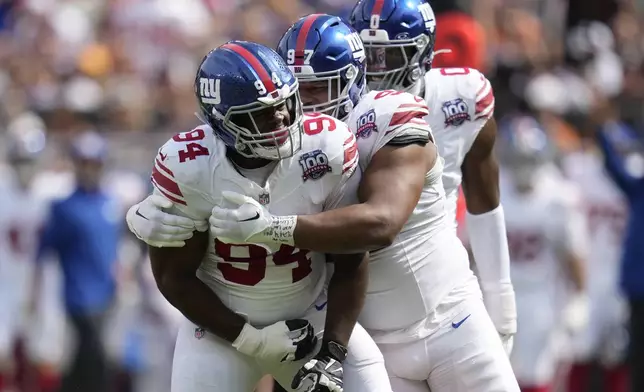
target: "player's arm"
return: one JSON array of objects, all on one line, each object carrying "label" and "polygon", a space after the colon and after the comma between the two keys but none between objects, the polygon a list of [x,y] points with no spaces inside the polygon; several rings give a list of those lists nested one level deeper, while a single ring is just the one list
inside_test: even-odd
[{"label": "player's arm", "polygon": [[632,195],[637,191],[639,182],[644,182],[644,178],[635,177],[629,173],[622,153],[615,147],[614,143],[611,139],[611,135],[618,135],[626,130],[619,129],[626,126],[611,120],[600,126],[599,130],[596,134],[598,144],[602,151],[604,156],[605,166],[609,174],[614,181],[627,196]]},{"label": "player's arm", "polygon": [[[572,200],[564,200],[553,213],[553,223],[558,227],[553,232],[557,254],[563,264],[562,266],[572,286],[571,294],[563,310],[563,323],[571,332],[576,332],[585,327],[588,321],[589,309],[589,301],[586,289],[586,274],[584,262],[588,243],[586,219],[577,202]],[[567,196],[573,195],[572,189]]]},{"label": "player's arm", "polygon": [[472,254],[483,293],[486,307],[498,332],[506,337],[516,333],[516,310],[515,297],[510,275],[510,261],[503,207],[500,203],[499,186],[499,167],[494,155],[494,147],[497,131],[497,124],[493,117],[494,107],[494,94],[489,81],[482,74],[472,71],[464,81],[471,84],[476,91],[475,101],[474,122],[483,124],[475,140],[461,165],[463,180],[463,191],[466,207],[466,225]]},{"label": "player's arm", "polygon": [[299,215],[293,235],[295,246],[318,251],[341,253],[375,250],[390,245],[400,231],[418,202],[425,180],[425,175],[437,159],[436,148],[432,142],[425,145],[413,144],[401,146],[385,146],[376,153],[363,174],[358,193],[360,203],[343,208],[312,215]]},{"label": "player's arm", "polygon": [[188,319],[212,333],[232,343],[240,334],[246,322],[242,317],[236,314],[226,307],[212,290],[195,275],[204,257],[208,247],[209,233],[195,231],[192,238],[185,240],[185,246],[178,248],[160,248],[149,246],[149,252],[152,269],[157,286],[166,299]]},{"label": "player's arm", "polygon": [[559,224],[562,229],[556,236],[556,247],[559,259],[563,261],[565,270],[575,292],[583,292],[585,289],[586,277],[584,261],[588,247],[588,242],[587,223],[585,215],[577,203],[572,201],[561,206],[556,214],[558,215],[555,219]]},{"label": "player's arm", "polygon": [[489,285],[496,286],[510,284],[510,263],[503,207],[500,203],[499,188],[499,167],[494,155],[494,147],[497,130],[497,126],[494,118],[490,118],[482,128],[465,158],[461,167],[463,178],[463,189],[467,210],[466,217],[469,240],[481,282],[483,286]]},{"label": "player's arm", "polygon": [[333,275],[328,285],[328,305],[323,342],[335,341],[346,347],[364,303],[368,281],[368,256],[365,252],[360,254],[330,255],[330,261],[335,263]]}]

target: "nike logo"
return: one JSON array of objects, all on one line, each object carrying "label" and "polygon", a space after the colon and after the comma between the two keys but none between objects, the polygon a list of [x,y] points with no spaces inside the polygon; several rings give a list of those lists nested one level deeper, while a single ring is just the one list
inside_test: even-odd
[{"label": "nike logo", "polygon": [[253,217],[243,220],[242,220],[239,222],[243,222],[255,220],[259,218],[260,216],[261,215],[257,212],[256,211],[256,215]]},{"label": "nike logo", "polygon": [[164,153],[159,152],[159,156],[160,156],[162,161],[165,161],[167,157],[167,154],[162,154]]},{"label": "nike logo", "polygon": [[459,328],[471,315],[470,313],[469,315],[465,317],[465,318],[460,321],[456,323],[453,323],[452,321],[452,327],[455,329]]},{"label": "nike logo", "polygon": [[323,310],[326,306],[327,305],[327,301],[326,301],[320,305],[314,305],[316,309],[317,310],[319,311]]},{"label": "nike logo", "polygon": [[144,216],[140,213],[139,209],[137,209],[135,214],[147,220],[148,220],[148,218]]}]

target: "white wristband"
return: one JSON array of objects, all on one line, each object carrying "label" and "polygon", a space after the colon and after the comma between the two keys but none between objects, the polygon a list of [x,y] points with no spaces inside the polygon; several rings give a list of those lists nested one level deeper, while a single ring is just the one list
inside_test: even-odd
[{"label": "white wristband", "polygon": [[272,242],[294,246],[294,241],[293,235],[297,222],[297,215],[290,215],[288,216],[273,216],[273,218],[270,227],[265,230],[265,234]]},{"label": "white wristband", "polygon": [[251,325],[246,323],[238,336],[232,344],[232,346],[242,353],[251,356],[255,354],[260,343],[260,338],[258,332],[258,330]]}]

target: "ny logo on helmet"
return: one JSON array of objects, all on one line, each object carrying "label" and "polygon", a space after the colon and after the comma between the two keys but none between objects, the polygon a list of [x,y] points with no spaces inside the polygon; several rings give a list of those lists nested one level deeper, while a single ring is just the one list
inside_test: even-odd
[{"label": "ny logo on helmet", "polygon": [[221,101],[220,90],[220,79],[200,78],[200,95],[201,99],[204,104],[218,105]]},{"label": "ny logo on helmet", "polygon": [[433,11],[428,3],[423,3],[418,6],[418,10],[421,14],[425,23],[425,28],[431,30],[435,27],[435,23]]},{"label": "ny logo on helmet", "polygon": [[365,53],[363,43],[360,37],[356,32],[352,32],[345,37],[349,44],[352,50],[354,59],[361,61],[365,58]]}]

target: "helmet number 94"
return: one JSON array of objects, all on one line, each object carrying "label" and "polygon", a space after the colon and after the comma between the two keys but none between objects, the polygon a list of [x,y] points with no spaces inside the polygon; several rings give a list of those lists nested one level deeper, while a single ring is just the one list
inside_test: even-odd
[{"label": "helmet number 94", "polygon": [[[303,65],[310,65],[310,60],[314,52],[312,49],[304,49],[304,52]],[[295,64],[295,49],[289,49],[287,52],[287,65],[291,65]]]},{"label": "helmet number 94", "polygon": [[[264,95],[268,92],[262,80],[256,80],[254,84],[254,85],[257,90],[259,95]],[[278,76],[275,72],[272,72],[271,78],[274,85],[278,88],[282,87],[282,82]]]}]

